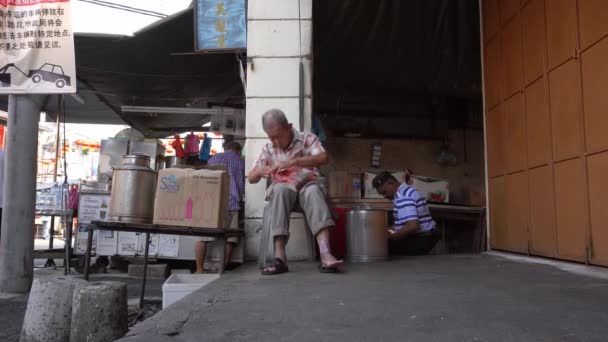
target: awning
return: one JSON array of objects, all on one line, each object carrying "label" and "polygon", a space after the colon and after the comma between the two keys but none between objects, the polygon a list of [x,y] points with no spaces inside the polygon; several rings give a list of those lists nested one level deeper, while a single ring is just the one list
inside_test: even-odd
[{"label": "awning", "polygon": [[[244,91],[239,72],[239,62],[234,54],[193,54],[194,38],[193,9],[187,9],[157,22],[139,31],[132,37],[114,35],[76,34],[75,39],[78,86],[79,91],[77,96],[66,95],[66,123],[88,123],[127,124],[139,130],[147,137],[163,137],[178,131],[192,130],[210,121],[210,114],[144,113],[122,112],[121,106],[136,106],[174,108],[204,108],[221,107],[244,108]],[[44,109],[52,121],[58,107],[57,96],[49,96]],[[1,96],[0,109],[7,108],[7,96]]]}]

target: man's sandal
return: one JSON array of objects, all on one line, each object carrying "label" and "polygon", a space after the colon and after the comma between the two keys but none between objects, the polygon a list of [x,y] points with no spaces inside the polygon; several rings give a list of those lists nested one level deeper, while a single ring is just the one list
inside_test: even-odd
[{"label": "man's sandal", "polygon": [[339,271],[338,267],[333,266],[331,267],[327,267],[320,264],[319,264],[318,268],[321,274],[322,273],[338,273]]},{"label": "man's sandal", "polygon": [[319,271],[322,273],[340,273],[339,266],[343,265],[343,261],[339,261],[334,264],[335,265],[329,266],[324,266],[321,262],[318,266]]},{"label": "man's sandal", "polygon": [[264,268],[274,267],[274,271],[270,271],[262,270],[261,274],[264,275],[276,275],[288,272],[288,268],[284,261],[282,259],[278,258],[274,258],[271,264]]}]

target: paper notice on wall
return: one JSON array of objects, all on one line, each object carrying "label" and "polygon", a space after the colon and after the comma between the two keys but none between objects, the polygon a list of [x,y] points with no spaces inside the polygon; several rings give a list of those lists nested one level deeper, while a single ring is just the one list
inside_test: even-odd
[{"label": "paper notice on wall", "polygon": [[118,232],[118,255],[131,256],[136,255],[138,250],[138,239],[139,237],[137,233],[127,232]]},{"label": "paper notice on wall", "polygon": [[[155,256],[158,254],[159,246],[159,234],[150,234],[150,239],[148,255],[151,256]],[[146,234],[140,234],[138,240],[138,249],[137,253],[140,255],[144,255],[145,253],[145,246]]]},{"label": "paper notice on wall", "polygon": [[76,93],[76,71],[70,0],[0,0],[0,94],[41,94]]},{"label": "paper notice on wall", "polygon": [[159,236],[159,245],[158,256],[160,257],[164,256],[165,257],[178,257],[178,253],[179,251],[178,247],[179,237],[178,235],[169,235],[163,234]]},{"label": "paper notice on wall", "polygon": [[109,256],[117,254],[117,244],[118,240],[117,236],[117,232],[113,231],[103,230],[98,230],[95,232],[97,236],[97,240],[96,255]]},{"label": "paper notice on wall", "polygon": [[[87,227],[88,223],[84,223],[79,222],[77,228],[75,247],[74,249],[75,253],[81,255],[85,253],[87,245],[88,233]],[[94,253],[96,248],[97,240],[97,235],[95,232],[93,236],[92,247],[92,253]]]}]

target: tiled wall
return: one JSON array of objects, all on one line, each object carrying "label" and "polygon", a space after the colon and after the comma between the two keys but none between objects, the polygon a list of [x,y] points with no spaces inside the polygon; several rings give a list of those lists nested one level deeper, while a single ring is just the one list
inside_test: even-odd
[{"label": "tiled wall", "polygon": [[[247,139],[245,144],[246,170],[250,169],[268,139],[262,128],[261,119],[263,113],[272,108],[282,109],[294,126],[299,127],[300,121],[299,113],[300,65],[301,59],[304,65],[305,127],[310,127],[311,107],[311,94],[312,0],[248,0],[248,36],[247,47],[248,53],[246,103],[246,135]],[[261,182],[257,184],[246,184],[245,212],[246,243],[246,258],[253,259],[257,257],[258,244],[259,240],[257,232],[260,226],[264,203],[265,186]],[[308,250],[302,216],[292,218],[292,237],[288,246],[288,256],[292,259],[302,259],[307,257]]]}]

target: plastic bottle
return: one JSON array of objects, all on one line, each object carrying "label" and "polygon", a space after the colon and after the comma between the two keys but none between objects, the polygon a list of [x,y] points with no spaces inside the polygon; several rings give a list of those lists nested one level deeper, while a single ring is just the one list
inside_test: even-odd
[{"label": "plastic bottle", "polygon": [[361,194],[361,181],[359,177],[353,177],[352,186],[352,197],[358,199],[360,198]]}]

